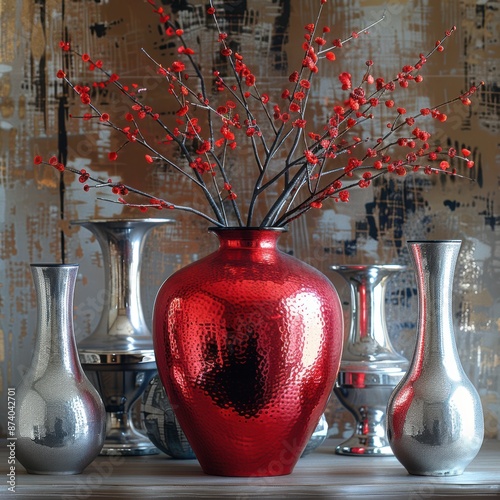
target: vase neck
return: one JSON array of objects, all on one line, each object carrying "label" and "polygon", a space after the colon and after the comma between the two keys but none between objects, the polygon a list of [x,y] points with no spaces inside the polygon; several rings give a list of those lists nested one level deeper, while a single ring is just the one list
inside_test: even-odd
[{"label": "vase neck", "polygon": [[391,343],[386,326],[385,311],[385,294],[387,283],[392,275],[405,269],[405,266],[391,265],[341,265],[330,267],[342,276],[350,284],[351,300],[351,325],[347,341],[344,345],[344,352],[342,358],[342,369],[372,370],[399,370],[407,366],[407,360],[396,352]]},{"label": "vase neck", "polygon": [[[141,304],[140,270],[141,256],[147,234],[155,227],[154,223],[148,223],[141,221],[135,223],[128,221],[89,221],[80,224],[95,235],[99,243],[103,258],[104,276],[106,292],[103,298],[103,310],[109,313],[103,315],[102,320],[103,324],[97,329],[107,331],[109,325],[113,324],[117,315],[126,310],[131,311],[130,317],[141,327],[145,324]],[[125,334],[129,334],[129,330],[124,330]]]},{"label": "vase neck", "polygon": [[141,292],[141,259],[146,239],[152,229],[174,221],[167,219],[117,219],[115,220],[95,220],[74,222],[83,226],[96,236],[103,256],[104,280],[104,288],[97,297],[98,305],[103,311],[95,331],[80,344],[81,350],[92,350],[98,352],[111,350],[124,351],[152,350],[152,338],[143,312]]},{"label": "vase neck", "polygon": [[38,307],[37,327],[34,352],[33,364],[32,368],[40,375],[48,368],[55,369],[60,368],[75,373],[81,371],[74,334],[73,323],[73,301],[78,265],[57,265],[33,264],[31,268],[34,282]]},{"label": "vase neck", "polygon": [[219,240],[219,246],[221,250],[276,250],[277,246],[278,240],[283,231],[278,228],[246,228],[214,228],[209,229],[216,234]]},{"label": "vase neck", "polygon": [[408,242],[416,275],[419,301],[417,349],[423,353],[433,353],[446,354],[457,353],[453,326],[452,311],[453,280],[455,268],[461,244],[459,240],[448,240],[446,241]]},{"label": "vase neck", "polygon": [[351,328],[351,341],[356,342],[366,342],[369,336],[375,342],[384,348],[388,347],[390,343],[385,325],[385,292],[387,283],[393,271],[389,269],[384,269],[383,266],[357,266],[361,269],[351,269],[343,273],[350,285],[351,293],[352,315],[355,319],[353,323],[354,328]]}]

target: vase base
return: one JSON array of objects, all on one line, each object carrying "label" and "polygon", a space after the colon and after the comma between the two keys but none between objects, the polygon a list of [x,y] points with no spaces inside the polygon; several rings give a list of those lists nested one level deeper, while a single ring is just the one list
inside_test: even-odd
[{"label": "vase base", "polygon": [[335,453],[339,455],[354,456],[394,456],[388,440],[385,434],[384,425],[380,422],[381,418],[377,418],[376,426],[372,421],[372,427],[368,433],[362,433],[363,425],[363,421],[358,421],[356,425],[356,432],[352,434],[349,438],[336,447]]},{"label": "vase base", "polygon": [[227,457],[222,458],[208,457],[213,459],[208,461],[206,457],[201,456],[197,457],[203,471],[206,475],[229,477],[246,477],[250,478],[284,476],[292,473],[300,457],[300,453],[292,454],[284,448],[278,453],[274,453],[267,457],[251,458],[252,450],[250,450],[247,456],[247,460]]},{"label": "vase base", "polygon": [[225,477],[246,477],[250,478],[265,477],[273,477],[289,475],[293,472],[293,468],[287,469],[284,468],[280,470],[273,471],[268,468],[264,468],[250,471],[246,471],[220,470],[221,469],[214,470],[210,468],[206,469],[202,467],[203,472],[208,475],[214,476]]},{"label": "vase base", "polygon": [[120,448],[113,445],[104,446],[100,454],[102,456],[137,456],[156,455],[160,453],[157,448],[151,445],[149,447],[145,445],[144,447],[133,447],[129,446]]},{"label": "vase base", "polygon": [[128,432],[126,436],[121,436],[117,439],[112,435],[107,435],[104,445],[99,455],[112,456],[138,456],[159,454],[160,452],[157,447],[153,445],[151,441],[146,437],[134,430],[134,433]]},{"label": "vase base", "polygon": [[[109,428],[100,455],[113,456],[137,456],[159,454],[160,452],[156,446],[144,435],[135,428],[131,420],[124,419],[122,414],[121,420],[111,419],[111,422],[115,424]],[[110,416],[116,416],[114,413]]]},{"label": "vase base", "polygon": [[337,446],[335,450],[335,454],[349,456],[394,456],[391,448],[388,443],[375,445],[366,443],[367,440],[365,435],[364,444],[357,438],[351,438]]},{"label": "vase base", "polygon": [[408,474],[418,476],[424,476],[445,477],[458,476],[463,474],[464,470],[464,469],[457,470],[443,471],[411,471],[407,469]]},{"label": "vase base", "polygon": [[73,475],[77,475],[82,473],[84,469],[80,470],[61,471],[55,470],[57,471],[49,470],[38,470],[26,469],[27,474],[40,475],[55,475],[60,476]]}]

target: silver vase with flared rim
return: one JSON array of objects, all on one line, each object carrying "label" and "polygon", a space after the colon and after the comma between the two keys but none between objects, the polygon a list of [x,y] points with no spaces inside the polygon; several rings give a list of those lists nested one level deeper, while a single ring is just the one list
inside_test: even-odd
[{"label": "silver vase with flared rim", "polygon": [[387,427],[388,437],[395,456],[410,474],[436,476],[460,475],[477,454],[482,444],[484,435],[484,419],[480,397],[464,371],[456,348],[452,310],[453,283],[454,273],[461,245],[461,240],[436,240],[432,241],[409,241],[408,245],[416,277],[418,296],[417,342],[411,364],[406,375],[397,386],[390,398],[387,411]]},{"label": "silver vase with flared rim", "polygon": [[334,392],[342,404],[355,418],[354,432],[352,436],[336,447],[335,453],[342,455],[365,456],[385,456],[393,454],[386,435],[385,422],[386,408],[390,395],[407,370],[408,360],[394,350],[388,334],[385,316],[385,296],[386,286],[391,276],[404,270],[406,266],[392,265],[341,265],[329,267],[347,281],[350,288],[351,322],[348,336],[345,341],[340,368]]},{"label": "silver vase with flared rim", "polygon": [[31,269],[37,298],[38,312],[33,358],[29,369],[15,393],[16,418],[15,422],[16,438],[13,442],[16,458],[29,473],[54,475],[79,474],[89,465],[100,452],[105,438],[106,416],[104,406],[99,394],[86,377],[79,362],[73,327],[73,298],[78,268],[78,264],[32,264]]},{"label": "silver vase with flared rim", "polygon": [[102,304],[102,315],[94,332],[78,344],[80,360],[87,375],[102,396],[107,412],[107,435],[101,455],[143,455],[159,453],[150,440],[134,427],[132,411],[134,404],[144,391],[152,377],[157,373],[152,336],[144,318],[141,296],[141,258],[145,241],[151,230],[160,225],[174,223],[172,219],[152,219],[103,219],[72,221],[71,225],[79,225],[87,229],[96,237],[102,252],[104,267],[104,288],[96,297]]}]

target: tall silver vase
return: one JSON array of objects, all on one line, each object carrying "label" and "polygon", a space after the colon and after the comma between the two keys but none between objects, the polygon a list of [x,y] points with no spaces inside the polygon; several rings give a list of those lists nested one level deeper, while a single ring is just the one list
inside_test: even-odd
[{"label": "tall silver vase", "polygon": [[402,265],[343,265],[330,267],[349,283],[351,295],[351,324],[348,337],[345,342],[340,368],[334,392],[342,404],[355,417],[355,425],[353,435],[335,448],[336,453],[342,455],[365,456],[382,456],[393,455],[386,435],[385,422],[387,403],[392,392],[407,370],[408,360],[394,350],[387,331],[385,312],[385,294],[388,281],[395,274],[405,269]]},{"label": "tall silver vase", "polygon": [[102,219],[71,222],[86,228],[95,235],[102,251],[104,266],[104,280],[103,309],[101,318],[95,331],[78,345],[83,368],[103,399],[107,413],[107,435],[101,455],[138,455],[157,454],[158,450],[147,437],[134,427],[132,411],[133,406],[157,371],[151,334],[144,318],[141,296],[140,275],[142,250],[148,234],[156,226],[174,222],[169,219]]},{"label": "tall silver vase", "polygon": [[16,391],[16,458],[29,473],[46,474],[80,474],[99,453],[104,443],[106,422],[104,406],[98,393],[86,377],[79,362],[73,328],[73,299],[78,265],[44,264],[33,264],[31,268],[38,305],[38,314],[33,358],[30,368]]},{"label": "tall silver vase", "polygon": [[395,456],[410,474],[435,476],[460,475],[477,454],[482,444],[484,432],[483,414],[479,395],[462,368],[455,343],[452,310],[453,276],[461,244],[459,240],[438,241],[408,241],[417,282],[419,310],[417,328],[417,343],[409,371],[392,394],[388,404],[387,417],[388,437]]}]

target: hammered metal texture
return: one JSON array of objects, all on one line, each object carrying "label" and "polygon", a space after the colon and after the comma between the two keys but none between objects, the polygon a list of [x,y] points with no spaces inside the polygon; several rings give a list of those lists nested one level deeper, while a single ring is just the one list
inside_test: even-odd
[{"label": "hammered metal texture", "polygon": [[417,329],[418,337],[414,356],[409,370],[391,396],[387,411],[388,437],[395,456],[410,474],[438,476],[461,474],[478,452],[483,441],[484,423],[480,398],[476,390],[465,374],[458,355],[454,336],[452,312],[453,275],[461,244],[457,239],[445,241],[408,242],[417,280],[419,303],[419,312]]},{"label": "hammered metal texture", "polygon": [[172,275],[159,290],[154,310],[153,333],[158,371],[180,423],[204,471],[209,474],[232,476],[266,476],[287,474],[291,472],[321,416],[332,390],[341,357],[343,334],[343,317],[339,297],[329,280],[317,270],[278,250],[276,246],[280,232],[275,230],[241,229],[215,230],[220,240],[219,250]]},{"label": "hammered metal texture", "polygon": [[73,292],[78,269],[77,265],[45,265],[31,265],[38,303],[38,318],[35,345],[32,363],[16,392],[17,429],[16,458],[30,473],[47,474],[78,474],[99,454],[104,442],[106,419],[104,406],[96,390],[85,376],[79,362],[73,329]]}]

